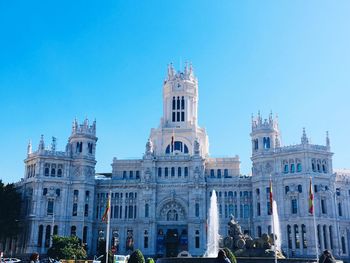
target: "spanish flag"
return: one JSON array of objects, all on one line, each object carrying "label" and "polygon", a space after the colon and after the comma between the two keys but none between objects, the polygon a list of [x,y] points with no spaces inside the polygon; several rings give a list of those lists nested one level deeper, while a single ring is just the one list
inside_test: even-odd
[{"label": "spanish flag", "polygon": [[109,194],[106,206],[105,211],[102,217],[102,221],[108,223],[108,220],[109,216],[108,216],[110,208],[110,204],[111,200],[110,201],[110,196]]},{"label": "spanish flag", "polygon": [[310,176],[309,196],[309,210],[308,210],[311,215],[313,215],[314,211],[314,197],[312,187],[312,180]]},{"label": "spanish flag", "polygon": [[270,213],[272,216],[273,208],[273,196],[272,185],[272,181],[270,178],[270,188],[269,186],[270,190],[269,194],[270,204]]}]

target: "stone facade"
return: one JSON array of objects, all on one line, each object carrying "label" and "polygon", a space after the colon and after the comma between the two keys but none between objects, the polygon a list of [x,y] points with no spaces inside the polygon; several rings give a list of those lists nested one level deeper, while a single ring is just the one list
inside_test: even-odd
[{"label": "stone facade", "polygon": [[176,72],[170,64],[163,88],[163,116],[158,128],[152,129],[142,158],[135,160],[120,160],[114,157],[111,173],[95,174],[96,123],[90,124],[87,119],[80,126],[75,120],[65,151],[57,151],[54,137],[51,147],[47,148],[42,137],[37,151],[32,151],[32,145],[28,145],[28,154],[25,160],[25,176],[17,185],[23,196],[23,234],[17,240],[16,253],[29,253],[33,251],[45,253],[50,245],[52,233],[63,235],[78,235],[87,246],[90,254],[96,254],[98,240],[106,238],[106,224],[101,221],[109,194],[111,198],[111,243],[118,254],[125,254],[136,248],[141,249],[145,255],[163,255],[172,256],[183,250],[187,250],[193,255],[202,256],[206,249],[207,213],[212,190],[217,191],[221,224],[220,231],[222,236],[226,236],[231,213],[238,220],[244,232],[254,236],[271,231],[271,216],[269,212],[269,182],[272,178],[273,194],[278,207],[282,237],[282,249],[290,256],[314,257],[315,253],[315,224],[308,210],[310,177],[313,184],[316,227],[320,250],[328,248],[337,256],[347,258],[349,254],[350,205],[349,171],[334,172],[332,165],[332,154],[327,133],[325,146],[310,144],[304,129],[299,145],[282,146],[277,118],[262,119],[261,115],[252,118],[252,175],[244,176],[240,175],[240,161],[238,156],[227,158],[213,158],[209,156],[209,143],[206,131],[197,125],[198,83],[191,66],[186,66],[183,72]]}]

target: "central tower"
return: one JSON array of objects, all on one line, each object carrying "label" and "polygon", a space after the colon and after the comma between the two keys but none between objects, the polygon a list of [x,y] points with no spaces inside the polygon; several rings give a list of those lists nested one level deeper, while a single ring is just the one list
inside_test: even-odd
[{"label": "central tower", "polygon": [[198,97],[198,81],[194,74],[192,65],[188,66],[186,62],[183,72],[180,71],[176,72],[172,64],[168,65],[167,74],[163,84],[163,115],[158,129],[152,129],[150,137],[155,155],[165,155],[169,154],[176,155],[184,155],[182,154],[192,155],[196,154],[204,157],[208,155],[208,140],[205,129],[198,127],[197,121]]},{"label": "central tower", "polygon": [[197,125],[198,90],[198,79],[194,76],[192,66],[188,67],[187,62],[184,69],[184,72],[177,72],[176,74],[172,64],[168,65],[168,72],[167,77],[164,82],[163,93],[163,110],[162,127],[167,128],[186,128]]}]

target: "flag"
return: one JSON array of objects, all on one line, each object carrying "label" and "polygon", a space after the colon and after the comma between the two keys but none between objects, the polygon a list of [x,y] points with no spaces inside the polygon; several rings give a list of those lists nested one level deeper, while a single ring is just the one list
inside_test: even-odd
[{"label": "flag", "polygon": [[312,181],[310,176],[309,196],[309,212],[312,216],[314,212],[314,197],[312,187]]},{"label": "flag", "polygon": [[269,186],[270,190],[269,194],[270,204],[270,214],[272,214],[273,210],[273,196],[272,185],[272,181],[270,178],[270,188]]},{"label": "flag", "polygon": [[102,217],[102,221],[108,223],[108,216],[110,208],[110,196],[109,194],[106,206],[105,211]]}]

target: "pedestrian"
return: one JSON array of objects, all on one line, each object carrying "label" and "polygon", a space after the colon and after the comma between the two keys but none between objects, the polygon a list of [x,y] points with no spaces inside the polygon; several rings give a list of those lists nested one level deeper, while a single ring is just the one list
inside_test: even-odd
[{"label": "pedestrian", "polygon": [[231,263],[230,259],[227,257],[225,251],[222,249],[220,249],[218,253],[217,259],[217,263]]},{"label": "pedestrian", "polygon": [[321,255],[319,259],[319,263],[335,263],[336,261],[335,259],[329,250],[325,250],[322,255]]},{"label": "pedestrian", "polygon": [[36,252],[35,252],[31,254],[30,259],[30,263],[40,263],[39,258],[39,254]]}]

